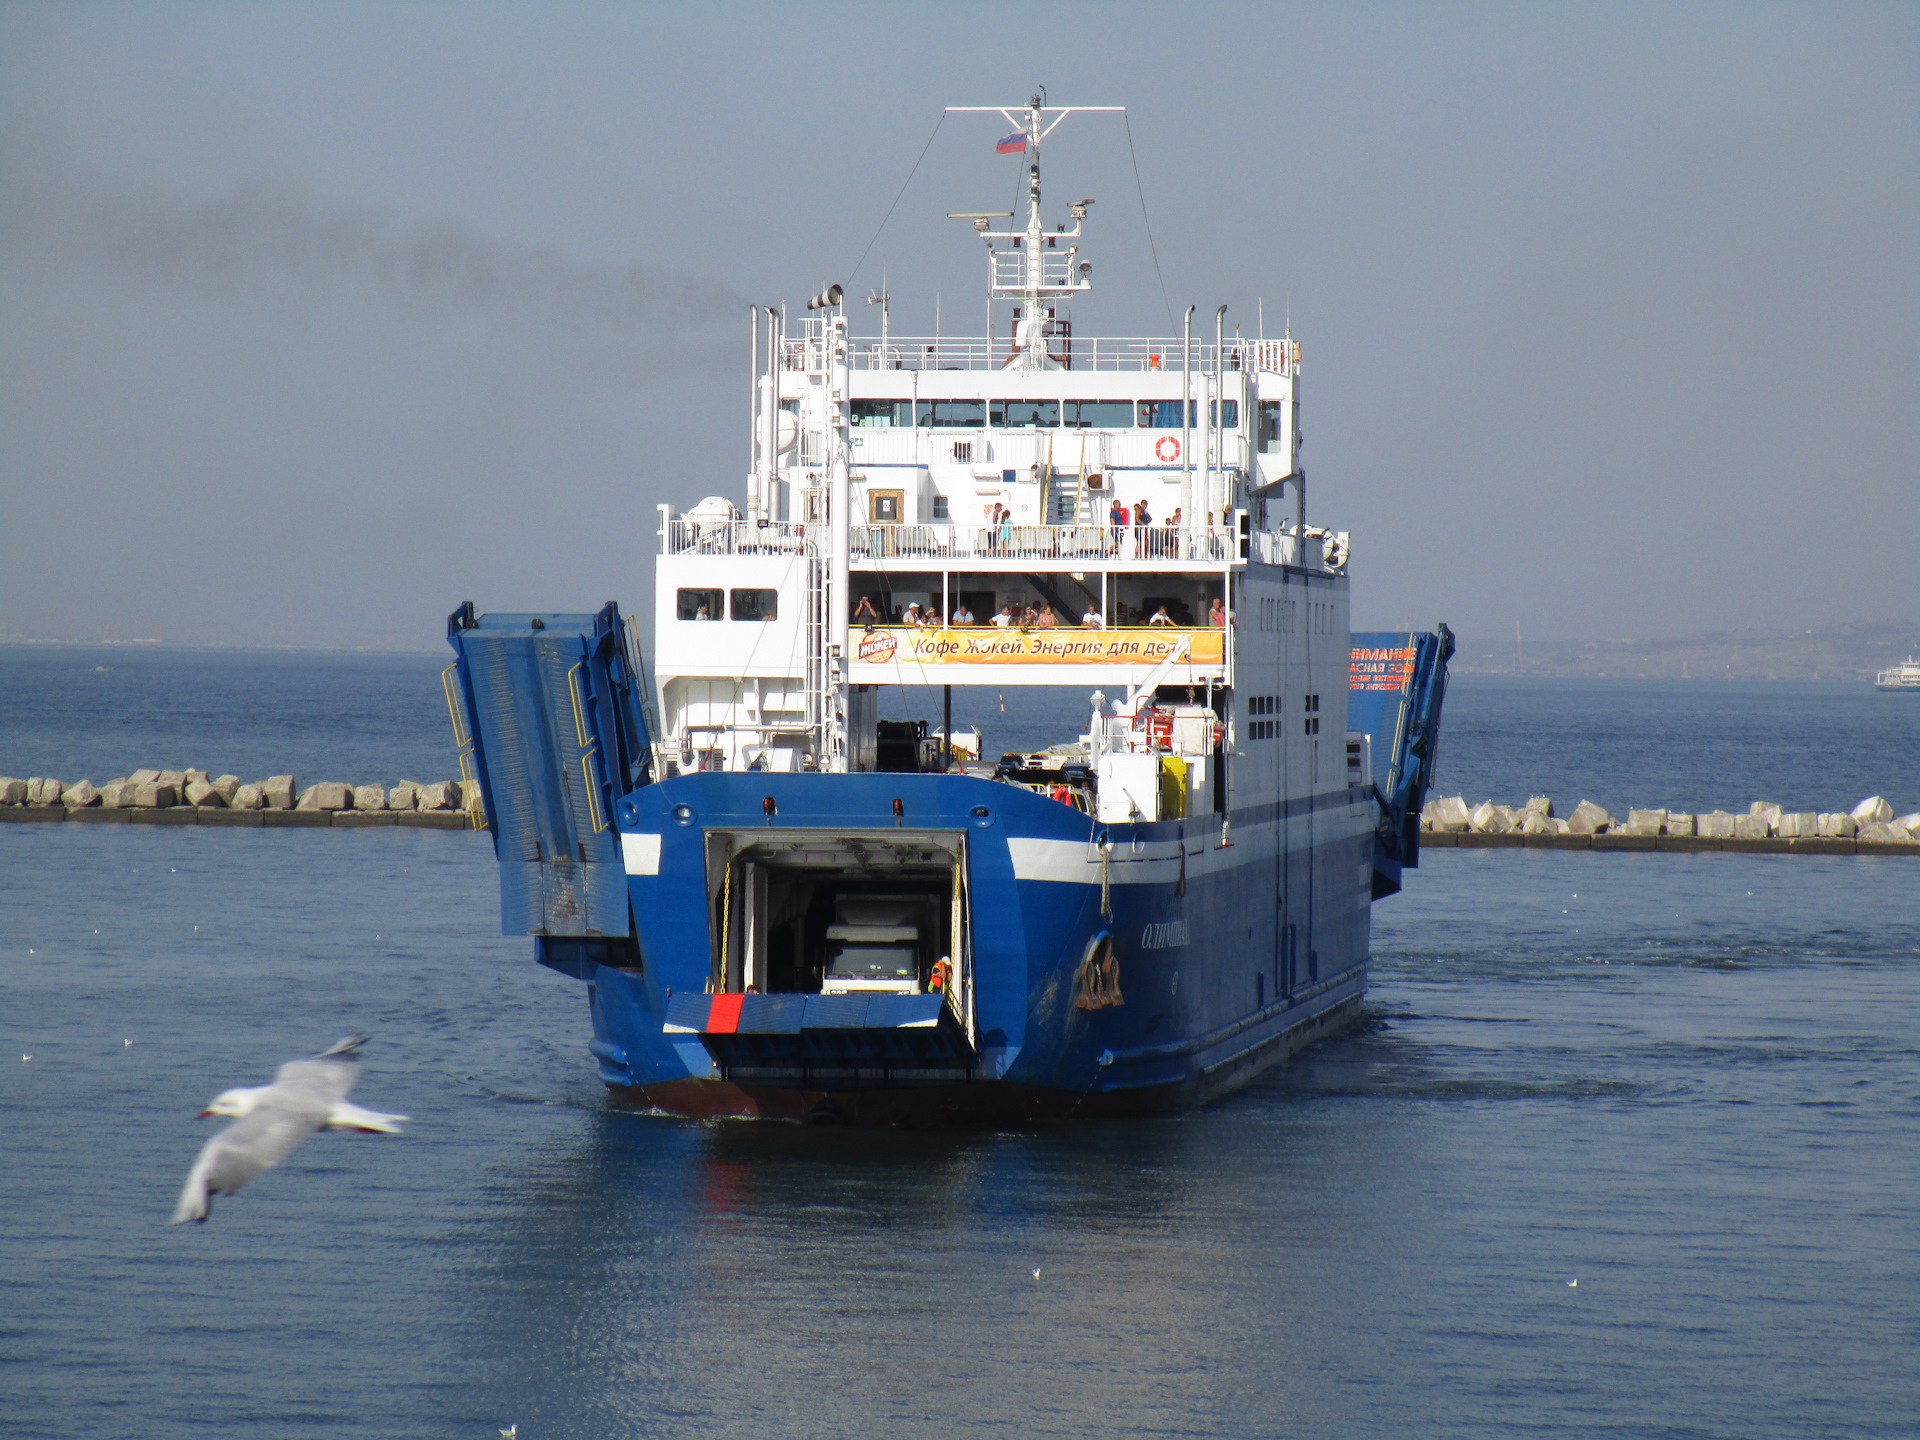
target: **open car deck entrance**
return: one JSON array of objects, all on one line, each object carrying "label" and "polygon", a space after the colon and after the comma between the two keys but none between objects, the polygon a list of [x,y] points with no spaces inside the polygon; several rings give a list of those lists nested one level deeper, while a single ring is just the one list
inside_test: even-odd
[{"label": "open car deck entrance", "polygon": [[728,1080],[820,1088],[946,1082],[969,1078],[978,1064],[965,833],[906,830],[709,830],[706,840],[712,966],[707,994],[673,997],[667,1030],[696,1037]]}]

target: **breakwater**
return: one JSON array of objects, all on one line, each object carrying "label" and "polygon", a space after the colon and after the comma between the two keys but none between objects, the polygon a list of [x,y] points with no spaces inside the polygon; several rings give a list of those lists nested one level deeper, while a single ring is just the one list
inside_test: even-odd
[{"label": "breakwater", "polygon": [[1421,813],[1421,844],[1442,847],[1695,851],[1730,850],[1779,853],[1920,854],[1920,811],[1896,817],[1884,797],[1871,796],[1844,812],[1785,812],[1777,804],[1756,801],[1746,813],[1631,809],[1623,822],[1603,807],[1584,799],[1568,817],[1556,816],[1551,798],[1537,795],[1518,808],[1485,801],[1473,806],[1459,796],[1430,800]]},{"label": "breakwater", "polygon": [[457,781],[401,781],[393,786],[319,782],[300,787],[294,775],[277,775],[258,782],[244,782],[236,775],[209,776],[205,771],[141,769],[97,787],[88,779],[66,782],[54,777],[0,778],[0,821],[59,821],[283,827],[361,828],[394,825],[438,829],[475,829],[485,824],[478,797]]}]

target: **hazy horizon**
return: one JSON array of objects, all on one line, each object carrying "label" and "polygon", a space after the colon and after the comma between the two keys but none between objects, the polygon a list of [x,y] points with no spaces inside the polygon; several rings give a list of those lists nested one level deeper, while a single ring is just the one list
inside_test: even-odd
[{"label": "hazy horizon", "polygon": [[[741,494],[747,457],[748,302],[798,304],[829,280],[862,298],[886,276],[896,332],[978,333],[985,304],[978,242],[946,211],[1007,208],[1018,162],[992,154],[998,117],[939,116],[943,104],[1018,103],[1041,81],[1054,104],[1128,104],[1130,122],[1074,116],[1046,146],[1047,210],[1092,195],[1088,248],[1097,289],[1074,310],[1081,333],[1164,334],[1186,304],[1301,341],[1310,519],[1352,532],[1355,628],[1450,623],[1461,635],[1572,640],[1894,620],[1912,613],[1920,420],[1920,17],[1906,5],[1223,6],[986,6],[939,12],[856,5],[533,9],[349,4],[0,7],[0,637],[338,649],[433,650],[456,602],[502,610],[651,609],[654,503]],[[1031,74],[1035,17],[1060,50]],[[926,157],[858,270],[856,265],[924,146]],[[1165,294],[1142,226],[1135,153]]]}]

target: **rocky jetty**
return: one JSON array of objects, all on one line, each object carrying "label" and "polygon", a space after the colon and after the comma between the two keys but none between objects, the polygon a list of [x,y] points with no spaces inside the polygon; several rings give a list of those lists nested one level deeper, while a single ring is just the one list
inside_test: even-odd
[{"label": "rocky jetty", "polygon": [[426,828],[480,828],[485,822],[477,792],[470,796],[461,782],[401,780],[391,786],[323,781],[301,787],[293,774],[277,775],[249,783],[232,774],[211,776],[204,770],[140,769],[97,785],[88,779],[69,781],[40,776],[20,779],[0,775],[0,820],[70,820],[255,825],[337,825],[343,827],[401,823]]},{"label": "rocky jetty", "polygon": [[1569,816],[1560,817],[1549,797],[1535,795],[1518,808],[1489,801],[1472,806],[1459,796],[1433,799],[1422,809],[1422,843],[1474,846],[1536,845],[1540,848],[1751,849],[1813,853],[1920,853],[1920,811],[1896,817],[1884,796],[1870,796],[1845,812],[1788,812],[1772,802],[1755,801],[1745,813],[1630,808],[1622,820],[1595,802],[1583,799]]}]

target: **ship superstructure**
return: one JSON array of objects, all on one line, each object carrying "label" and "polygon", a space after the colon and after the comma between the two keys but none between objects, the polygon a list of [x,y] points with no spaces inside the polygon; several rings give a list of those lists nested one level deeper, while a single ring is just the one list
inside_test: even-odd
[{"label": "ship superstructure", "polygon": [[[1072,110],[1033,101],[1006,114],[1027,169],[1026,216],[962,213],[983,240],[1002,337],[897,337],[855,337],[841,288],[824,289],[796,323],[770,308],[755,323],[754,456],[743,505],[721,496],[659,512],[653,692],[612,607],[598,617],[454,616],[465,717],[500,855],[507,928],[537,934],[543,960],[593,982],[596,1055],[617,1098],[687,1113],[916,1118],[1185,1104],[1234,1083],[1353,1014],[1365,986],[1369,906],[1417,856],[1417,812],[1433,761],[1449,636],[1350,636],[1347,535],[1307,524],[1295,341],[1229,337],[1222,307],[1177,337],[1109,339],[1074,333],[1068,305],[1093,285],[1081,245],[1090,199],[1045,228],[1039,147]],[[953,688],[1083,687],[1086,725],[1043,750],[988,758],[955,750]],[[882,721],[882,696],[895,687],[942,708],[916,721]],[[1350,729],[1349,685],[1365,698]]]},{"label": "ship superstructure", "polygon": [[1920,693],[1920,661],[1910,655],[1905,661],[1877,672],[1875,682],[1876,688],[1885,691],[1904,691]]}]

